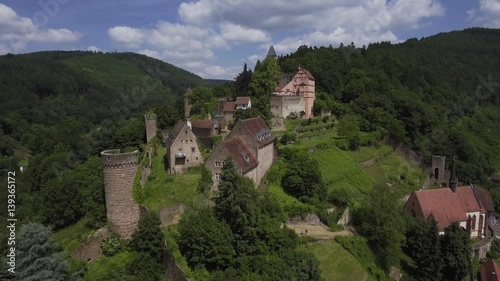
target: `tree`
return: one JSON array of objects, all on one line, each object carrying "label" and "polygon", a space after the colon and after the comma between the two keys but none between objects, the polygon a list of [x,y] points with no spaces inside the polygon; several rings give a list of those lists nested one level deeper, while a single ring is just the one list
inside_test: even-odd
[{"label": "tree", "polygon": [[209,271],[226,269],[234,257],[235,253],[233,249],[233,242],[234,238],[230,228],[225,222],[218,221],[214,214],[213,209],[207,207],[189,211],[183,216],[178,225],[179,238],[177,242],[179,246],[180,251],[186,259],[191,268],[204,267]]},{"label": "tree", "polygon": [[404,252],[412,259],[415,264],[415,269],[412,275],[417,280],[421,280],[438,281],[442,280],[441,270],[443,266],[443,262],[441,258],[441,247],[437,224],[433,219],[428,221],[419,219],[410,226],[406,233],[406,241],[403,248]]},{"label": "tree", "polygon": [[217,106],[217,101],[214,96],[211,88],[203,86],[200,86],[193,89],[193,93],[188,97],[190,102],[192,106],[191,111],[191,115],[200,115],[203,117],[208,114],[213,114]]},{"label": "tree", "polygon": [[202,166],[201,178],[200,179],[198,183],[198,191],[203,193],[209,191],[213,184],[213,181],[211,171],[204,166]]},{"label": "tree", "polygon": [[253,75],[252,71],[247,69],[247,65],[245,62],[244,66],[243,71],[236,77],[234,85],[235,89],[235,92],[236,96],[248,96],[249,94],[249,87],[250,83],[252,80],[252,75]]},{"label": "tree", "polygon": [[106,220],[105,202],[104,195],[104,185],[102,165],[101,161],[99,157],[92,156],[88,158],[86,162],[78,166],[76,173],[76,181],[83,198],[83,206],[86,216],[90,219],[90,223],[93,228],[97,228],[103,224]]},{"label": "tree", "polygon": [[252,99],[252,107],[257,108],[263,118],[268,119],[271,117],[270,108],[270,96],[275,90],[281,76],[281,71],[279,66],[277,62],[274,58],[266,58],[261,65],[256,64],[255,70],[250,85],[250,91]]},{"label": "tree", "polygon": [[346,136],[348,143],[349,149],[353,150],[357,150],[360,144],[360,136],[359,117],[354,114],[346,114],[339,120],[338,129],[337,133],[342,136]]},{"label": "tree", "polygon": [[249,179],[240,175],[239,174],[231,158],[225,158],[221,174],[221,179],[218,186],[218,192],[215,198],[215,212],[217,217],[228,224],[232,231],[235,237],[236,251],[238,255],[259,253],[264,251],[262,243],[258,238],[258,223],[259,209],[256,203],[257,195],[254,187],[254,183]]},{"label": "tree", "polygon": [[284,190],[291,195],[304,202],[310,202],[313,198],[320,199],[326,195],[326,189],[321,176],[318,162],[303,151],[299,151],[297,152],[293,152],[287,157],[288,169],[282,179],[281,184]]},{"label": "tree", "polygon": [[372,191],[355,215],[356,222],[360,227],[361,234],[367,238],[369,245],[376,257],[378,264],[387,271],[390,267],[398,264],[402,244],[405,238],[404,233],[404,226],[403,216],[401,208],[397,203],[397,199],[389,188],[383,186],[378,187],[374,187]]},{"label": "tree", "polygon": [[442,271],[444,280],[453,281],[463,280],[472,270],[472,262],[469,243],[469,237],[465,229],[460,226],[458,222],[456,222],[445,228],[445,233],[441,238],[441,249],[444,266]]},{"label": "tree", "polygon": [[75,173],[70,171],[61,174],[60,179],[56,177],[46,183],[42,188],[41,193],[41,197],[45,205],[44,206],[41,211],[44,223],[52,226],[57,229],[76,223],[84,214],[83,202],[81,194],[75,179]]},{"label": "tree", "polygon": [[170,105],[160,105],[162,106],[157,106],[154,110],[154,111],[157,116],[157,124],[158,128],[165,129],[174,126],[178,120],[182,117],[177,110],[176,110]]},{"label": "tree", "polygon": [[162,262],[164,255],[164,251],[166,250],[165,243],[165,238],[160,228],[161,222],[159,217],[156,213],[152,212],[148,212],[140,219],[137,230],[134,232],[130,241],[130,245],[136,252],[143,253],[151,257],[155,262],[160,263]]},{"label": "tree", "polygon": [[16,276],[17,280],[31,280],[35,281],[50,280],[59,280],[63,281],[68,280],[68,266],[64,258],[64,254],[51,238],[52,232],[50,228],[38,223],[30,223],[22,226],[18,234],[16,251],[17,261]]}]

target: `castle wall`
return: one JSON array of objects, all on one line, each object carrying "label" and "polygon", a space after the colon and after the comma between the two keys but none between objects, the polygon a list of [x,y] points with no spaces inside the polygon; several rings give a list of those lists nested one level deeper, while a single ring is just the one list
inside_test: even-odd
[{"label": "castle wall", "polygon": [[112,229],[118,233],[122,238],[126,239],[130,238],[138,223],[140,215],[139,205],[133,200],[132,193],[133,182],[138,168],[139,160],[139,152],[137,151],[130,153],[120,153],[119,149],[109,150],[101,152],[101,158],[104,170],[105,198],[106,202],[107,220],[111,223]]},{"label": "castle wall", "polygon": [[271,143],[266,146],[258,150],[257,157],[258,163],[259,161],[258,167],[256,184],[259,185],[262,179],[266,173],[270,168],[273,162],[274,156],[274,143]]},{"label": "castle wall", "polygon": [[157,118],[156,114],[146,114],[145,116],[144,114],[145,120],[146,130],[146,134],[147,142],[149,143],[151,139],[155,136],[156,136],[157,130]]},{"label": "castle wall", "polygon": [[[168,151],[169,157],[169,167],[170,173],[175,174],[182,173],[186,172],[188,168],[199,165],[203,163],[203,158],[201,154],[200,150],[198,146],[196,137],[188,127],[184,125],[184,127],[179,133],[175,140],[170,147]],[[183,154],[186,158],[177,158],[176,162],[176,155],[179,153]]]}]

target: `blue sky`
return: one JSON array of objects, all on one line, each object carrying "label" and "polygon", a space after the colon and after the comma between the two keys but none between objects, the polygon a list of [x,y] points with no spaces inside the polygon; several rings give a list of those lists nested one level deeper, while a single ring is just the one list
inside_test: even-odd
[{"label": "blue sky", "polygon": [[358,46],[372,42],[383,41],[399,42],[414,37],[420,38],[442,32],[477,26],[500,28],[500,0],[280,0],[193,0],[189,1],[169,0],[89,0],[85,1],[69,0],[0,0],[0,54],[11,53],[22,53],[44,50],[73,50],[130,51],[144,54],[169,62],[206,78],[233,79],[241,70],[244,62],[252,68],[257,60],[264,57],[270,44],[274,45],[278,54],[290,53],[302,44],[323,46],[354,43]]}]

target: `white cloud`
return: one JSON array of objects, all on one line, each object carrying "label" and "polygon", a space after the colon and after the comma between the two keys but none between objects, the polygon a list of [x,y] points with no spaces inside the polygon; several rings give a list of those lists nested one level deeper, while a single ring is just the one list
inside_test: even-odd
[{"label": "white cloud", "polygon": [[35,25],[30,18],[20,16],[11,8],[0,2],[0,54],[10,52],[17,53],[23,51],[28,45],[31,42],[60,43],[74,42],[78,40],[83,36],[80,33],[63,28],[61,29],[41,28]]},{"label": "white cloud", "polygon": [[245,42],[265,42],[270,40],[270,36],[266,32],[256,29],[242,27],[242,26],[230,23],[224,23],[220,25],[220,29],[222,37],[223,38],[230,41]]},{"label": "white cloud", "polygon": [[87,49],[85,50],[89,51],[98,52],[102,52],[102,51],[101,49],[97,47],[92,45],[92,46],[87,47]]},{"label": "white cloud", "polygon": [[471,20],[473,20],[477,24],[479,24],[485,27],[500,28],[500,0],[479,0],[479,7],[468,11],[469,16]]},{"label": "white cloud", "polygon": [[[214,63],[216,59],[221,59],[225,50],[229,50],[236,45],[261,49],[264,57],[271,41],[278,41],[274,45],[277,53],[287,53],[295,50],[301,45],[334,45],[354,43],[358,46],[379,41],[400,42],[396,35],[398,31],[421,28],[430,24],[430,18],[444,15],[446,9],[436,0],[311,0],[307,1],[299,0],[194,0],[179,5],[178,12],[179,22],[158,21],[154,27],[114,27],[109,30],[110,36],[114,41],[153,57],[159,58],[183,67],[204,77],[218,77],[233,78],[240,71],[241,66],[232,66],[224,67]],[[259,56],[253,55],[245,60],[254,65]],[[241,64],[242,58],[231,58],[235,64]],[[277,40],[276,35],[281,35],[281,39]]]},{"label": "white cloud", "polygon": [[108,29],[108,34],[111,38],[111,39],[115,41],[123,44],[128,47],[138,47],[143,41],[146,35],[143,31],[139,29],[126,26],[116,26]]}]

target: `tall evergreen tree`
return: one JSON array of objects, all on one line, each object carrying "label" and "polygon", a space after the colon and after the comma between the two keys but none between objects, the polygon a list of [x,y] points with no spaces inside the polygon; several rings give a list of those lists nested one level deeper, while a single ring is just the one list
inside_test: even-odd
[{"label": "tall evergreen tree", "polygon": [[430,221],[420,220],[411,225],[406,234],[406,242],[403,248],[405,252],[415,263],[415,268],[413,276],[416,280],[421,280],[438,281],[442,280],[441,270],[443,266],[443,262],[441,256],[441,250],[440,241],[437,224],[432,218]]},{"label": "tall evergreen tree", "polygon": [[240,74],[239,73],[235,80],[235,92],[236,96],[248,96],[249,92],[249,86],[251,82],[253,73],[251,70],[247,69],[247,65],[245,62],[243,70]]},{"label": "tall evergreen tree", "polygon": [[441,238],[441,249],[444,266],[442,271],[444,280],[451,281],[457,281],[462,280],[472,271],[472,261],[470,252],[469,237],[466,231],[460,226],[458,222],[456,222],[445,228],[445,233]]},{"label": "tall evergreen tree", "polygon": [[250,85],[250,91],[252,99],[252,106],[258,109],[263,118],[267,119],[271,117],[270,108],[270,96],[275,90],[281,76],[281,70],[276,59],[267,57],[262,64],[256,64],[255,70]]},{"label": "tall evergreen tree", "polygon": [[235,237],[236,249],[238,255],[245,254],[255,254],[263,251],[263,242],[258,239],[258,222],[259,210],[256,203],[257,195],[253,182],[249,179],[240,175],[236,167],[231,158],[226,158],[224,162],[224,166],[222,170],[220,182],[218,186],[218,193],[215,199],[215,212],[218,218],[226,222],[230,227]]},{"label": "tall evergreen tree", "polygon": [[68,280],[68,266],[64,258],[64,254],[52,239],[52,232],[50,228],[38,223],[30,223],[21,227],[17,239],[16,255],[17,259],[16,280],[29,281],[59,280],[63,281]]},{"label": "tall evergreen tree", "polygon": [[134,232],[130,241],[130,245],[136,252],[143,253],[151,257],[151,259],[158,263],[162,262],[164,256],[165,246],[165,238],[160,228],[161,222],[159,216],[153,212],[149,212],[139,220],[138,229]]}]

